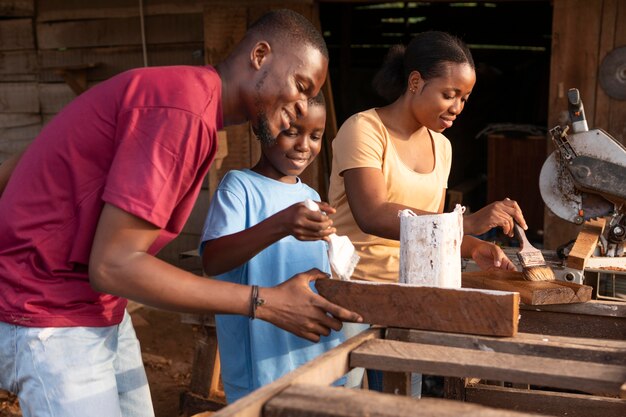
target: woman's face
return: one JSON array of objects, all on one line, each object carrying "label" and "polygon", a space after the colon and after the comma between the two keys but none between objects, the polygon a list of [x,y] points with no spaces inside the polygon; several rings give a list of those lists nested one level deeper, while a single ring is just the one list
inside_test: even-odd
[{"label": "woman's face", "polygon": [[415,93],[407,92],[413,96],[410,101],[413,115],[420,124],[432,130],[440,133],[451,127],[456,118],[462,111],[476,81],[475,71],[469,64],[445,63],[443,75],[425,81],[416,70],[409,75],[409,86],[414,89]]}]

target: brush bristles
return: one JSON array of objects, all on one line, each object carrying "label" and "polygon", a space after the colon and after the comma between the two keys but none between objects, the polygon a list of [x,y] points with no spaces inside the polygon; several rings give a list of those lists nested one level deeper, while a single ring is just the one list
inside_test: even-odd
[{"label": "brush bristles", "polygon": [[523,275],[524,279],[531,281],[550,281],[557,280],[552,269],[546,266],[536,266],[532,267],[523,268]]}]

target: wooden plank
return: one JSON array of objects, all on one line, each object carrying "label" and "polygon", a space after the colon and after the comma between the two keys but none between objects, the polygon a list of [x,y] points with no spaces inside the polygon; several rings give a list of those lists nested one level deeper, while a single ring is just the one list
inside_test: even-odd
[{"label": "wooden plank", "polygon": [[0,53],[0,74],[4,75],[15,74],[13,75],[24,74],[36,74],[38,70],[37,56],[34,50],[23,50],[25,51],[5,52]]},{"label": "wooden plank", "polygon": [[[124,47],[116,47],[88,48],[61,50],[40,50],[38,53],[41,65],[40,82],[60,82],[64,80],[50,68],[56,68],[64,66],[72,66],[96,63],[101,64],[87,71],[87,81],[98,81],[103,80],[126,70],[133,68],[143,67],[142,47],[138,46],[126,46]],[[168,45],[153,45],[148,48],[148,61],[151,66],[174,65],[200,65],[204,63],[202,55],[203,46],[200,42],[195,43]]]},{"label": "wooden plank", "polygon": [[387,328],[385,338],[391,340],[478,350],[514,354],[558,358],[565,358],[578,361],[593,362],[626,366],[626,341],[614,341],[541,335],[529,333],[518,333],[515,337],[507,338],[498,338],[485,336],[465,335],[409,329]]},{"label": "wooden plank", "polygon": [[526,355],[520,355],[487,351],[385,340],[371,340],[356,348],[350,356],[350,366],[397,372],[419,372],[426,374],[445,376],[464,377],[470,376],[485,379],[531,384],[556,388],[576,390],[595,394],[610,395],[618,395],[621,386],[626,379],[626,366],[594,363]]},{"label": "wooden plank", "polygon": [[39,91],[36,83],[0,83],[0,113],[37,113],[40,111],[39,102]]},{"label": "wooden plank", "polygon": [[576,313],[575,310],[558,310],[554,309],[555,306],[542,306],[538,307],[526,306],[520,306],[520,313],[521,317],[519,325],[519,330],[523,332],[547,335],[566,336],[585,338],[594,338],[616,340],[626,340],[626,321],[624,317],[608,315],[599,315]]},{"label": "wooden plank", "polygon": [[49,114],[53,114],[57,113],[73,100],[77,96],[71,88],[71,87],[64,83],[41,83],[39,86],[39,99],[42,113]]},{"label": "wooden plank", "polygon": [[22,127],[29,126],[38,125],[42,123],[42,118],[40,114],[34,113],[0,113],[0,128],[7,128]]},{"label": "wooden plank", "polygon": [[[567,110],[567,90],[574,87],[579,89],[584,103],[589,126],[597,127],[594,120],[598,66],[598,47],[601,30],[603,1],[571,0],[553,0],[553,15],[548,112],[548,127],[550,128],[560,123],[561,114]],[[556,217],[551,211],[546,210],[544,221],[544,248],[549,249],[554,249],[565,242],[576,238],[580,227]],[[581,27],[585,27],[585,36],[580,36]],[[572,54],[573,49],[578,52]]]},{"label": "wooden plank", "polygon": [[[26,141],[28,142],[34,139],[39,133],[42,127],[41,123],[33,125],[27,126],[10,127],[6,128],[0,127],[0,149],[4,152],[15,152],[16,150],[10,142]],[[17,147],[21,149],[21,146]]]},{"label": "wooden plank", "polygon": [[369,416],[392,417],[407,417],[432,416],[443,417],[470,416],[497,417],[530,416],[530,414],[518,412],[492,409],[472,404],[429,398],[418,400],[369,391],[340,388],[322,387],[302,384],[291,386],[270,400],[264,408],[263,417],[356,417]]},{"label": "wooden plank", "polygon": [[585,265],[587,270],[602,270],[602,272],[612,272],[624,273],[626,270],[626,257],[589,257]]},{"label": "wooden plank", "polygon": [[581,304],[557,305],[548,305],[539,307],[525,306],[520,306],[521,310],[544,311],[558,312],[563,313],[579,315],[611,317],[626,319],[626,303],[614,301],[609,301],[591,300],[590,302]]},{"label": "wooden plank", "polygon": [[25,17],[34,15],[34,0],[0,0],[0,16],[7,17]]},{"label": "wooden plank", "polygon": [[626,415],[626,401],[620,399],[577,394],[531,390],[524,390],[478,384],[466,386],[466,401],[490,407],[512,409],[523,412],[538,413],[554,416],[571,417],[586,417],[590,416],[619,417]]},{"label": "wooden plank", "polygon": [[354,349],[366,341],[381,338],[382,329],[372,328],[361,333],[354,337],[349,339],[337,347],[321,355],[314,360],[300,367],[272,383],[260,388],[211,416],[216,417],[259,417],[266,402],[293,384],[304,383],[314,384],[318,386],[329,385],[344,375],[350,370],[349,363],[349,356]]},{"label": "wooden plank", "polygon": [[[74,48],[112,46],[139,45],[142,43],[140,22],[138,18],[125,18],[88,20],[46,23],[38,23],[36,28],[39,49]],[[198,42],[203,40],[203,18],[201,13],[190,14],[155,16],[149,16],[145,18],[146,41],[148,45]]]},{"label": "wooden plank", "polygon": [[582,228],[576,239],[576,241],[567,257],[566,264],[567,267],[580,270],[584,270],[587,261],[591,256],[596,248],[599,238],[602,233],[606,223],[606,218],[600,218],[598,219],[592,219],[584,223]]},{"label": "wooden plank", "polygon": [[558,304],[579,303],[590,301],[592,294],[592,287],[583,285],[560,281],[527,281],[523,279],[522,271],[505,271],[495,270],[493,271],[475,271],[462,273],[462,286],[465,288],[477,288],[519,292],[522,303],[530,305]]},{"label": "wooden plank", "polygon": [[[41,22],[52,21],[76,20],[87,19],[110,18],[135,17],[140,15],[139,3],[126,0],[92,0],[88,1],[80,0],[46,0],[38,4],[37,20]],[[202,0],[147,0],[143,2],[143,12],[145,16],[168,14],[197,13],[202,12]]]},{"label": "wooden plank", "polygon": [[316,281],[316,287],[320,294],[332,302],[359,313],[367,323],[389,326],[452,332],[501,336],[513,336],[517,331],[519,297],[517,293],[508,292],[464,289],[452,289],[421,287],[399,284],[388,284],[324,279]]},{"label": "wooden plank", "polygon": [[35,48],[32,19],[28,18],[24,19],[12,19],[0,20],[0,50],[3,51],[33,49]]},{"label": "wooden plank", "polygon": [[[617,8],[617,0],[603,0],[604,6],[602,9],[602,22],[598,48],[600,62],[615,46],[615,29],[616,31],[618,13],[614,13]],[[603,126],[607,131],[610,124],[611,99],[604,91],[599,81],[596,86],[596,106],[594,110],[595,118],[595,126]]]}]

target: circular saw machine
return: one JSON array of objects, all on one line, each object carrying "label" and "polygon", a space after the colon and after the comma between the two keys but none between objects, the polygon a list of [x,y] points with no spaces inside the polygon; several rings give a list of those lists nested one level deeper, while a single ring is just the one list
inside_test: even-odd
[{"label": "circular saw machine", "polygon": [[570,89],[568,93],[568,109],[571,125],[563,128],[559,125],[549,131],[556,149],[546,160],[541,170],[539,184],[541,195],[547,207],[557,216],[572,223],[581,224],[590,219],[606,218],[605,228],[599,237],[598,256],[622,257],[624,253],[624,245],[626,238],[626,148],[606,132],[601,129],[588,129],[580,94],[577,89]]}]

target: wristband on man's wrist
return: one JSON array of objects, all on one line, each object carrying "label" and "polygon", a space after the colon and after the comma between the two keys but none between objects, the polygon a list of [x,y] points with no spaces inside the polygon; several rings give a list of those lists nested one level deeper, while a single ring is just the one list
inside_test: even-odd
[{"label": "wristband on man's wrist", "polygon": [[251,291],[250,303],[249,312],[249,318],[253,320],[256,318],[256,308],[265,304],[265,300],[259,297],[259,289],[258,285],[253,285]]}]

